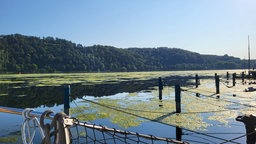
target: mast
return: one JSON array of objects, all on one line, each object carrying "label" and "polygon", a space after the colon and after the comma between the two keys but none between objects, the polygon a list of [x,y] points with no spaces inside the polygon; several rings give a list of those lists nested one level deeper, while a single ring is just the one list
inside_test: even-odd
[{"label": "mast", "polygon": [[248,73],[250,70],[250,45],[249,34],[248,37]]}]

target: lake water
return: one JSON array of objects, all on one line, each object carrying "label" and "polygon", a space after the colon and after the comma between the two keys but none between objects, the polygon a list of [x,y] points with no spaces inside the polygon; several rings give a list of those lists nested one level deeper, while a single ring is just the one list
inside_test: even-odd
[{"label": "lake water", "polygon": [[[89,122],[113,128],[157,136],[175,139],[177,138],[190,143],[246,143],[245,130],[243,123],[235,121],[235,118],[240,115],[247,114],[252,114],[255,110],[254,106],[255,96],[255,92],[246,93],[242,91],[250,86],[247,84],[243,85],[240,79],[236,79],[236,87],[231,87],[232,80],[226,81],[226,75],[227,71],[231,74],[235,72],[239,75],[243,70],[220,70],[218,71],[195,71],[149,72],[115,73],[93,73],[59,74],[18,74],[0,75],[0,106],[22,109],[27,108],[34,108],[35,111],[42,112],[48,109],[58,112],[63,111],[63,105],[64,85],[70,84],[71,88],[71,92],[70,115],[77,118],[81,121]],[[2,125],[0,129],[0,143],[21,143],[20,130],[23,120],[20,114],[18,115],[0,112],[0,120]],[[175,92],[174,85],[180,84],[182,90],[181,95],[181,114],[175,113]],[[159,101],[158,92],[158,77],[162,77],[164,84],[162,101]],[[221,77],[220,90],[220,94],[216,94],[214,75],[216,73]],[[201,85],[195,89],[195,74],[199,75]]]}]

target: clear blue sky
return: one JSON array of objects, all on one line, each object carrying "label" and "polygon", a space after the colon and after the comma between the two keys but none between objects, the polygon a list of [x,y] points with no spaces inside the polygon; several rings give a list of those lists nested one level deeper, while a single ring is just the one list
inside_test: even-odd
[{"label": "clear blue sky", "polygon": [[247,58],[247,47],[248,35],[250,35],[252,58],[256,58],[256,0],[76,0],[72,1],[64,0],[0,0],[0,35],[20,33],[19,34],[42,37],[52,36],[69,40],[73,42],[88,46],[96,44],[108,45],[120,48],[137,47],[174,47],[204,54],[213,54],[222,55],[226,54],[242,58]]}]

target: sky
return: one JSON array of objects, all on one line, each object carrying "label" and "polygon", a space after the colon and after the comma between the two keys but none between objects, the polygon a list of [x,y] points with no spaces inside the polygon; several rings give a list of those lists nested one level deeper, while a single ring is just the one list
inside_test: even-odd
[{"label": "sky", "polygon": [[43,0],[39,1],[33,0],[0,0],[0,35],[16,34],[16,33],[24,35],[41,37],[41,38],[49,36],[65,39],[84,46],[89,46],[97,44],[113,46],[119,48],[127,48],[131,47],[148,48],[160,47],[179,48],[202,54],[227,55],[248,59],[248,35],[250,39],[251,57],[256,59],[256,0],[75,0],[71,1],[65,0]]}]

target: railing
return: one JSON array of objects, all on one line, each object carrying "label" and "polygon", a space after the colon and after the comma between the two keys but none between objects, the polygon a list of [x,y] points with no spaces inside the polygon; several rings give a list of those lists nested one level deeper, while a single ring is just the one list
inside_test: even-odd
[{"label": "railing", "polygon": [[[33,143],[35,136],[35,132],[39,131],[42,139],[42,143],[50,144],[51,143],[59,144],[82,143],[103,143],[105,144],[110,143],[114,143],[118,144],[123,143],[127,144],[128,143],[159,143],[159,142],[180,144],[184,144],[187,142],[184,142],[168,138],[160,137],[133,132],[125,131],[98,125],[88,123],[79,121],[75,118],[71,118],[64,113],[60,113],[54,114],[52,110],[48,110],[40,114],[40,113],[36,112],[32,109],[25,109],[22,113],[24,120],[21,130],[22,136],[22,140],[24,144],[29,144]],[[45,119],[49,119],[47,120],[51,122],[45,124]]]}]

